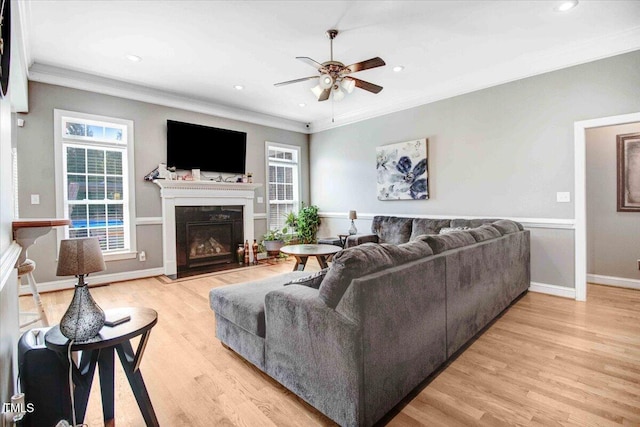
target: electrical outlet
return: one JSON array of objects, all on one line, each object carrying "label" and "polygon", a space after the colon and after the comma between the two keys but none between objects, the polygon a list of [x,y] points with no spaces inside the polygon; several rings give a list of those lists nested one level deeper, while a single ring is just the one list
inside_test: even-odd
[{"label": "electrical outlet", "polygon": [[557,202],[562,203],[569,203],[571,200],[570,192],[557,192]]},{"label": "electrical outlet", "polygon": [[257,198],[257,203],[259,204],[263,203],[263,197],[259,196]]},{"label": "electrical outlet", "polygon": [[140,251],[138,257],[140,262],[146,261],[146,252],[144,251]]},{"label": "electrical outlet", "polygon": [[40,199],[39,194],[31,194],[31,203],[32,205],[36,205],[40,204]]}]

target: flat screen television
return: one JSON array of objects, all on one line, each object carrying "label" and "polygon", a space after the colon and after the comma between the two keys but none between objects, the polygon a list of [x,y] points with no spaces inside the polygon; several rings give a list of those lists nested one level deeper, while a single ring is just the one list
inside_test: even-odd
[{"label": "flat screen television", "polygon": [[200,169],[202,171],[236,174],[244,174],[246,161],[246,133],[171,120],[167,120],[167,167],[175,167],[182,170]]}]

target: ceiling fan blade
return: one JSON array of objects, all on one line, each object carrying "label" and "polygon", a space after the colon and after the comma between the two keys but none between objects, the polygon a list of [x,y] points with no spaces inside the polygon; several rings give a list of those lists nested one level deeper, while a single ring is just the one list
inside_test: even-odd
[{"label": "ceiling fan blade", "polygon": [[332,88],[331,87],[329,88],[323,90],[323,91],[318,98],[318,101],[324,101],[328,99]]},{"label": "ceiling fan blade", "polygon": [[318,70],[323,70],[324,66],[316,61],[308,57],[297,57],[295,58],[304,62]]},{"label": "ceiling fan blade", "polygon": [[311,77],[306,77],[292,80],[288,81],[280,82],[273,85],[277,87],[300,82],[318,78],[321,76],[309,76]]},{"label": "ceiling fan blade", "polygon": [[377,67],[387,65],[380,57],[376,57],[368,60],[355,63],[344,68],[347,69],[352,73],[369,69]]},{"label": "ceiling fan blade", "polygon": [[383,88],[384,87],[369,82],[358,79],[353,77],[348,77],[351,79],[355,81],[355,86],[359,88],[363,89],[376,94],[380,92]]}]

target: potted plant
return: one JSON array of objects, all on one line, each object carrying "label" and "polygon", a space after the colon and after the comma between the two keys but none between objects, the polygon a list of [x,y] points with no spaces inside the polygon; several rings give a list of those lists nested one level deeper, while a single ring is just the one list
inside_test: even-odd
[{"label": "potted plant", "polygon": [[319,209],[318,206],[312,205],[305,206],[303,202],[302,206],[297,215],[297,235],[300,243],[305,244],[317,243],[317,234],[320,223],[320,218],[318,213]]},{"label": "potted plant", "polygon": [[294,233],[297,228],[297,215],[292,211],[290,211],[286,216],[285,221],[285,225],[290,228]]},{"label": "potted plant", "polygon": [[277,255],[279,252],[281,247],[288,243],[289,239],[288,232],[288,228],[284,227],[283,229],[273,229],[264,234],[262,239],[261,244],[269,255]]}]

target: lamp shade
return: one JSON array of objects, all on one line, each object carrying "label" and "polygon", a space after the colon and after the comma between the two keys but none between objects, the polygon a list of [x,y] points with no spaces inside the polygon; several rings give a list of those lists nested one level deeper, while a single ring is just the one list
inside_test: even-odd
[{"label": "lamp shade", "polygon": [[334,83],[332,76],[328,74],[324,74],[320,76],[319,82],[319,86],[323,89],[328,89],[332,87]]},{"label": "lamp shade", "polygon": [[338,85],[335,85],[333,91],[333,97],[334,101],[338,102],[342,100],[345,96],[344,92],[340,90],[340,89]]},{"label": "lamp shade", "polygon": [[343,78],[341,82],[341,85],[343,89],[347,91],[347,93],[352,93],[355,87],[355,81],[352,79],[347,78]]},{"label": "lamp shade", "polygon": [[106,269],[98,237],[89,237],[87,238],[66,239],[61,241],[56,276],[83,275],[104,270]]},{"label": "lamp shade", "polygon": [[357,219],[357,212],[354,210],[350,210],[348,215],[350,220],[354,220]]},{"label": "lamp shade", "polygon": [[310,89],[312,92],[316,97],[317,98],[319,98],[323,91],[323,89],[319,86],[321,85],[317,85]]}]

